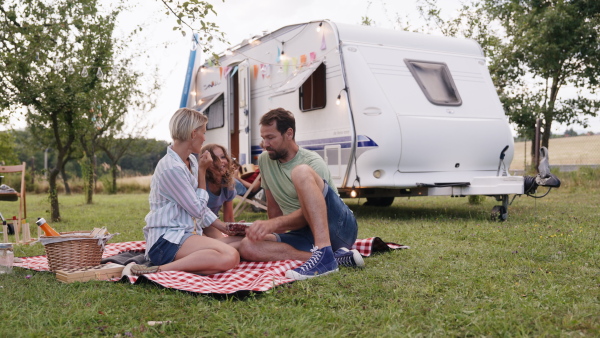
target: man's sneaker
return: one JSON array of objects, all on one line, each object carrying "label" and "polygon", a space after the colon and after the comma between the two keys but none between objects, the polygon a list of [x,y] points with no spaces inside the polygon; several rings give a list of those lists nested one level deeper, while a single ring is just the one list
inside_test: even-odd
[{"label": "man's sneaker", "polygon": [[315,246],[311,249],[312,256],[301,266],[293,270],[288,270],[285,277],[296,280],[303,280],[328,274],[332,272],[338,272],[338,265],[334,257],[331,245],[320,249]]},{"label": "man's sneaker", "polygon": [[334,253],[334,257],[337,262],[339,266],[352,267],[364,267],[364,261],[361,254],[355,249],[349,250],[344,247],[342,247]]}]

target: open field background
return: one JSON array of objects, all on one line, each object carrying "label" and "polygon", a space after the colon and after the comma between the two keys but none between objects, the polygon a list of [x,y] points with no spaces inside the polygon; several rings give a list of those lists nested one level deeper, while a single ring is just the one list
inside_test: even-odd
[{"label": "open field background", "polygon": [[[519,196],[509,209],[509,221],[502,223],[490,222],[488,213],[496,202],[488,197],[481,205],[470,205],[465,198],[436,197],[399,199],[389,208],[362,207],[354,200],[347,201],[359,219],[359,237],[379,236],[385,240],[409,245],[412,249],[381,254],[365,259],[367,266],[363,270],[342,269],[339,273],[317,279],[294,283],[243,299],[196,296],[148,285],[132,286],[127,284],[104,282],[62,284],[50,273],[35,272],[17,268],[12,275],[0,275],[0,336],[103,336],[118,337],[167,336],[463,336],[600,336],[600,170],[583,170],[579,172],[560,174],[564,186],[539,200]],[[50,224],[60,231],[74,230],[105,226],[112,232],[122,233],[112,241],[142,240],[143,219],[148,209],[147,194],[96,195],[94,205],[86,205],[82,195],[60,196],[63,222]],[[28,214],[30,219],[49,216],[46,195],[28,195]],[[37,244],[15,248],[17,257],[43,254],[43,247]],[[1,202],[0,209],[5,215],[13,215],[15,203]],[[247,220],[265,217],[265,213],[247,213],[242,216]],[[175,321],[161,326],[148,326],[147,321]]]},{"label": "open field background", "polygon": [[[600,165],[600,134],[597,135],[555,138],[549,140],[549,157],[551,165]],[[519,170],[524,170],[524,162],[528,167],[531,162],[531,150],[532,142],[514,142],[514,148],[515,152],[510,169]]]}]

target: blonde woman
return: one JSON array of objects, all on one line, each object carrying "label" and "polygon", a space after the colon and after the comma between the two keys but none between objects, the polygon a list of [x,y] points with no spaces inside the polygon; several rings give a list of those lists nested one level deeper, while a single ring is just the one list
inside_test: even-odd
[{"label": "blonde woman", "polygon": [[[206,171],[212,164],[210,153],[202,153],[197,159],[194,153],[200,153],[205,137],[207,118],[195,110],[183,108],[176,111],[169,124],[173,144],[167,147],[167,153],[159,162],[153,175],[149,199],[150,211],[145,219],[144,235],[146,240],[146,256],[151,262],[153,266],[133,265],[130,272],[134,275],[139,275],[164,271],[184,271],[206,275],[222,272],[235,267],[239,263],[240,257],[236,249],[226,243],[238,241],[236,237],[224,237],[221,232],[225,230],[224,225],[207,206],[208,196],[206,189]],[[194,218],[198,226],[196,230]]]}]

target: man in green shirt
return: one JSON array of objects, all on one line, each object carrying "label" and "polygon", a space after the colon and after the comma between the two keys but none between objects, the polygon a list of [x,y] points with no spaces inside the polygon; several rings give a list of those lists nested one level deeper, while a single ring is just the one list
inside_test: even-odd
[{"label": "man in green shirt", "polygon": [[255,221],[246,231],[246,237],[240,244],[239,250],[243,259],[251,261],[302,260],[306,262],[296,269],[287,271],[286,277],[301,280],[338,271],[338,266],[364,266],[364,262],[357,250],[349,250],[355,242],[357,234],[357,223],[352,211],[346,206],[339,196],[326,164],[320,156],[314,152],[301,148],[295,143],[295,120],[292,113],[282,108],[277,108],[266,113],[260,120],[260,130],[264,151],[259,158],[259,166],[262,178],[261,183],[266,195],[268,220]]}]

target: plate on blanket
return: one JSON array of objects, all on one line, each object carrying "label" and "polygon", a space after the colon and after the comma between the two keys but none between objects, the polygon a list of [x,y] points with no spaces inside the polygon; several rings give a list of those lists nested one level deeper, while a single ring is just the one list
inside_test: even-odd
[{"label": "plate on blanket", "polygon": [[253,223],[237,222],[225,222],[226,226],[226,230],[225,234],[229,236],[245,236],[246,230],[246,228],[252,224]]}]

